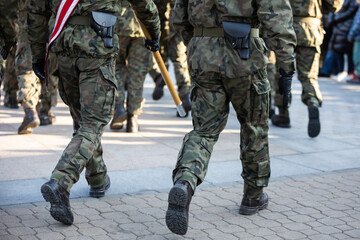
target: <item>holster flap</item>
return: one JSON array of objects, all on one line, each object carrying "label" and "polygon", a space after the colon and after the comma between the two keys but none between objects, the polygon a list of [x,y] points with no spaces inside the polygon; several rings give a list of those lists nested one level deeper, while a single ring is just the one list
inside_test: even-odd
[{"label": "holster flap", "polygon": [[96,23],[101,26],[106,27],[110,27],[114,25],[116,23],[117,17],[114,15],[106,13],[94,11],[91,12],[92,18],[95,22]]},{"label": "holster flap", "polygon": [[250,37],[251,25],[248,23],[244,23],[227,21],[223,21],[224,37],[228,40],[232,47],[232,48],[236,49],[242,59],[248,59],[250,56]]}]

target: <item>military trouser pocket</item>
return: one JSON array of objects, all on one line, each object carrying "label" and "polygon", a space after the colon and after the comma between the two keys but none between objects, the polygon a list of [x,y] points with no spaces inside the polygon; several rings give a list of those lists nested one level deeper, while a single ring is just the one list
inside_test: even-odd
[{"label": "military trouser pocket", "polygon": [[108,67],[104,66],[101,66],[100,68],[102,76],[108,83],[108,84],[105,88],[105,94],[104,104],[102,109],[102,113],[105,114],[113,114],[115,101],[116,95],[116,90],[117,86],[115,76]]},{"label": "military trouser pocket", "polygon": [[258,167],[258,177],[256,180],[256,185],[258,186],[262,186],[264,187],[268,185],[268,183],[270,176],[270,161],[265,161],[257,163]]},{"label": "military trouser pocket", "polygon": [[252,116],[251,118],[252,122],[257,122],[261,123],[265,121],[267,121],[269,109],[269,93],[271,89],[270,83],[267,78],[267,74],[265,69],[262,69],[255,73],[253,79],[252,78],[251,93],[251,108]]}]

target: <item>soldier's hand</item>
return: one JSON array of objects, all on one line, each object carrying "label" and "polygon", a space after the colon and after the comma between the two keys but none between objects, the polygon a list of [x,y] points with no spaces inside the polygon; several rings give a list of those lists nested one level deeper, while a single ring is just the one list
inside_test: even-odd
[{"label": "soldier's hand", "polygon": [[160,49],[159,39],[153,40],[151,40],[145,39],[145,43],[144,43],[146,48],[154,52],[159,51]]},{"label": "soldier's hand", "polygon": [[40,80],[41,82],[45,81],[45,60],[43,59],[39,60],[33,60],[32,66],[33,70],[36,75]]},{"label": "soldier's hand", "polygon": [[283,108],[286,109],[287,109],[288,106],[291,93],[291,87],[292,79],[294,72],[288,73],[287,74],[284,70],[280,69],[279,71],[280,73],[280,77],[278,83],[279,88],[279,92],[282,96],[283,94]]}]

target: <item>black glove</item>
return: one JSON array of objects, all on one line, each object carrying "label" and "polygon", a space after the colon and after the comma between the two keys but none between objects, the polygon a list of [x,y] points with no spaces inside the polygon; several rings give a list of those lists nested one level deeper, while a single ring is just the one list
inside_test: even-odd
[{"label": "black glove", "polygon": [[145,47],[153,52],[159,51],[160,49],[159,38],[155,39],[157,40],[151,40],[145,39],[144,43]]},{"label": "black glove", "polygon": [[36,75],[40,80],[41,82],[45,81],[45,60],[43,59],[39,60],[33,60],[32,66],[33,70]]},{"label": "black glove", "polygon": [[280,76],[280,77],[278,81],[279,91],[280,94],[283,95],[283,109],[287,109],[288,107],[290,97],[291,93],[291,85],[292,79],[294,72],[287,73],[282,69],[279,70]]}]

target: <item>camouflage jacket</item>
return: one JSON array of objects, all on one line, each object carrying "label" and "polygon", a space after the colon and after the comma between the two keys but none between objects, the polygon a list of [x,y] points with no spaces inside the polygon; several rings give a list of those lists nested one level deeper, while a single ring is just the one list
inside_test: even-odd
[{"label": "camouflage jacket", "polygon": [[[55,53],[69,56],[84,57],[94,57],[98,58],[107,57],[115,55],[118,50],[118,38],[115,33],[114,40],[114,48],[105,48],[102,40],[90,26],[82,26],[70,24],[66,24],[60,35],[53,43],[51,49]],[[50,16],[56,12],[61,0],[30,0],[28,16],[28,22],[29,26],[28,31],[32,51],[33,59],[43,59],[46,51],[45,47],[49,37],[48,31],[48,23]],[[157,37],[160,33],[160,22],[157,10],[155,4],[150,0],[129,0],[134,10],[138,17],[149,31],[152,37]],[[83,0],[78,3],[71,16],[81,15],[82,16],[88,16],[93,11],[99,11],[117,15],[121,14],[122,4],[123,0]]]},{"label": "camouflage jacket", "polygon": [[295,70],[294,57],[294,50],[296,43],[295,33],[293,29],[292,14],[290,4],[288,0],[245,0],[241,1],[235,0],[177,0],[175,4],[173,24],[175,29],[182,37],[185,43],[188,47],[188,60],[190,69],[200,72],[215,72],[220,73],[230,78],[237,78],[251,74],[265,67],[267,63],[267,48],[262,38],[250,38],[250,58],[246,60],[242,60],[237,53],[223,37],[193,37],[193,27],[218,28],[222,27],[222,20],[234,21],[246,23],[250,23],[253,28],[258,28],[261,24],[266,30],[271,49],[275,51],[277,58],[278,66],[287,72],[291,72]]},{"label": "camouflage jacket", "polygon": [[322,14],[325,12],[336,12],[340,10],[342,6],[344,0],[289,0],[292,8],[294,20],[294,29],[296,33],[297,39],[297,45],[300,46],[318,47],[322,44],[324,36],[321,20]]},{"label": "camouflage jacket", "polygon": [[0,50],[3,46],[8,52],[16,40],[16,36],[15,21],[17,19],[18,15],[18,0],[1,0],[0,3],[0,39],[1,41]]}]

